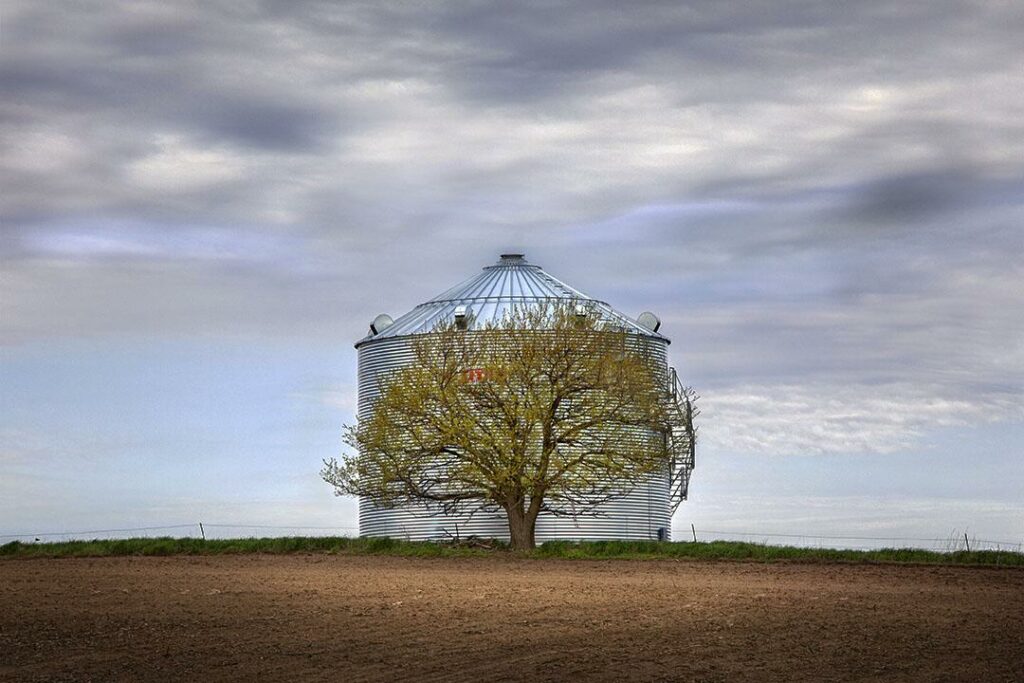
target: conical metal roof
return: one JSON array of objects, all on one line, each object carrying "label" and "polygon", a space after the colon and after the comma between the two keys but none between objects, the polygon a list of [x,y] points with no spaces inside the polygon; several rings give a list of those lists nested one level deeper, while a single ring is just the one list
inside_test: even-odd
[{"label": "conical metal roof", "polygon": [[574,302],[583,304],[600,315],[603,321],[632,333],[660,339],[669,342],[667,338],[642,325],[632,318],[616,310],[605,302],[593,298],[575,289],[547,273],[539,266],[528,263],[522,254],[503,254],[497,263],[483,268],[482,272],[417,306],[412,310],[394,320],[393,324],[363,338],[357,343],[357,347],[372,340],[428,333],[453,319],[458,307],[464,306],[470,314],[473,326],[481,326],[488,321],[499,322],[513,307],[548,302]]}]

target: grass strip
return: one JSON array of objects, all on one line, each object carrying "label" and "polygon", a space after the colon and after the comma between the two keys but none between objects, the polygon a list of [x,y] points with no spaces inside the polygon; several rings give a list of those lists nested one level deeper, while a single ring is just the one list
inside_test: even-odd
[{"label": "grass strip", "polygon": [[411,542],[388,538],[316,537],[297,537],[210,539],[160,537],[156,538],[107,539],[33,543],[15,541],[0,545],[0,558],[34,558],[249,554],[257,553],[270,554],[314,553],[356,555],[384,555],[414,557],[477,557],[490,556],[587,560],[608,559],[663,559],[875,563],[905,563],[947,565],[1024,566],[1024,553],[1002,550],[940,552],[920,549],[896,548],[869,550],[853,550],[781,546],[729,541],[696,542],[619,541],[570,542],[566,541],[547,542],[530,552],[514,553],[500,542],[489,542],[493,549],[447,543]]}]

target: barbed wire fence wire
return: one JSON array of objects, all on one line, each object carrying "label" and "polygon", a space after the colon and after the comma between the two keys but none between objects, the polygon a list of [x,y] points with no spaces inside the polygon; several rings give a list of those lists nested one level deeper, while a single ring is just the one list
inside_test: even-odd
[{"label": "barbed wire fence wire", "polygon": [[[226,539],[260,536],[272,537],[279,536],[358,536],[358,526],[276,525],[197,523],[187,524],[83,530],[79,531],[53,531],[30,533],[0,534],[0,543],[13,540],[50,542],[64,540],[81,540],[135,538],[151,538],[168,536],[192,538]],[[255,534],[256,531],[270,531],[266,534]]]},{"label": "barbed wire fence wire", "polygon": [[[946,552],[954,552],[968,549],[975,550],[1004,550],[1024,552],[1024,541],[1015,541],[978,538],[966,531],[954,530],[946,537],[933,537],[836,535],[821,535],[806,533],[788,533],[714,530],[696,528],[695,533],[698,541],[732,540],[769,545],[792,545],[800,547],[813,547],[864,550],[887,548],[913,548]],[[691,530],[680,528],[675,538],[685,540]]]},{"label": "barbed wire fence wire", "polygon": [[[979,538],[966,531],[954,530],[947,536],[921,537],[893,535],[834,535],[705,529],[693,527],[679,527],[672,530],[674,539],[679,542],[692,541],[691,534],[700,542],[721,541],[738,541],[768,545],[789,545],[793,546],[864,550],[887,548],[913,548],[946,552],[966,550],[1003,550],[1024,552],[1024,541],[1014,541]],[[221,539],[296,536],[358,536],[358,527],[350,525],[325,526],[321,525],[243,524],[194,522],[185,524],[46,532],[0,534],[0,544],[13,541],[30,542],[54,542],[68,540],[174,537]]]}]

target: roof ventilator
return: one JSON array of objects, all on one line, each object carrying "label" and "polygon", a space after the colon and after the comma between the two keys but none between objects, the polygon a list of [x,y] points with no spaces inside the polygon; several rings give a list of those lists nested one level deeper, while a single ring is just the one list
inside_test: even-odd
[{"label": "roof ventilator", "polygon": [[645,328],[653,332],[657,333],[660,328],[661,322],[659,318],[652,312],[645,311],[638,316],[637,322]]},{"label": "roof ventilator", "polygon": [[394,324],[394,320],[388,315],[383,313],[376,316],[370,324],[370,328],[371,334],[375,335],[378,334]]},{"label": "roof ventilator", "polygon": [[465,305],[458,305],[455,309],[454,314],[455,324],[458,329],[463,330],[468,329],[470,321],[470,313],[469,308]]}]

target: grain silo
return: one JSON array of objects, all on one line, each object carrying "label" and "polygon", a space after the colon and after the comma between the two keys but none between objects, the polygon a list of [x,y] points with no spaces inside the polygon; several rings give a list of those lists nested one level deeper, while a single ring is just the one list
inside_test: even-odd
[{"label": "grain silo", "polygon": [[[471,327],[487,321],[499,321],[514,307],[559,303],[584,306],[600,318],[601,324],[626,331],[629,339],[651,357],[662,370],[665,381],[665,394],[675,405],[682,387],[667,360],[668,338],[659,333],[660,321],[651,312],[632,318],[558,280],[540,268],[527,262],[522,254],[503,254],[496,264],[394,319],[381,313],[371,324],[369,334],[358,342],[358,416],[361,421],[371,416],[379,390],[379,377],[413,362],[412,340],[418,335],[431,334],[439,325],[460,320]],[[536,541],[566,540],[669,539],[672,511],[686,498],[690,472],[693,468],[692,442],[685,432],[681,418],[679,427],[666,437],[674,460],[664,475],[654,476],[621,498],[602,504],[597,516],[559,517],[541,515],[536,522]],[[467,516],[433,514],[428,507],[379,508],[361,498],[359,515],[360,535],[415,540],[438,540],[457,534],[508,539],[508,524],[503,512],[480,512]]]}]

